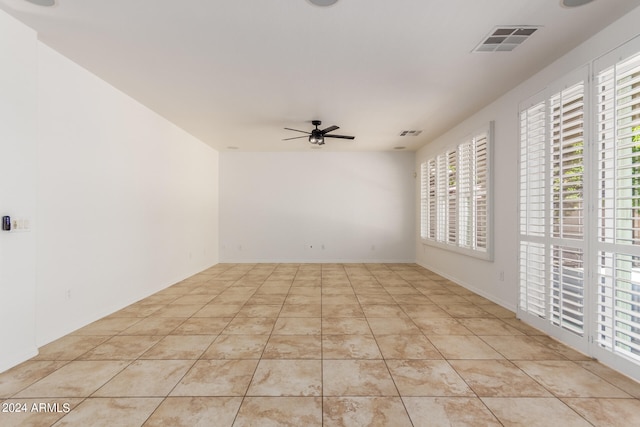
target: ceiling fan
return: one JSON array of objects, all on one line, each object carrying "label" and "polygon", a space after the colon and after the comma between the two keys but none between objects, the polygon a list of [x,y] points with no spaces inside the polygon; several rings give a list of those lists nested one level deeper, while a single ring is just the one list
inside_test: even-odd
[{"label": "ceiling fan", "polygon": [[[313,144],[321,145],[325,145],[324,138],[331,138],[348,139],[352,140],[356,137],[350,136],[329,134],[329,133],[340,128],[334,125],[322,130],[318,128],[321,124],[321,120],[313,120],[312,123],[315,127],[311,132],[288,128],[284,128],[284,129],[303,133],[307,134],[309,142]],[[307,135],[303,136],[295,137],[283,139],[284,141],[302,138],[307,138]]]}]

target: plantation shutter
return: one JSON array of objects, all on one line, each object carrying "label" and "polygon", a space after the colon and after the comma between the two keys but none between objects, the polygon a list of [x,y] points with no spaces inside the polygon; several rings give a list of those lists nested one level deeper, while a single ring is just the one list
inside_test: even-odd
[{"label": "plantation shutter", "polygon": [[520,198],[519,202],[520,220],[520,296],[519,301],[520,309],[532,315],[542,318],[546,318],[546,302],[547,288],[546,284],[547,270],[547,253],[544,239],[546,220],[546,160],[547,156],[546,131],[546,102],[540,102],[520,112]]},{"label": "plantation shutter", "polygon": [[474,135],[466,137],[460,144],[445,151],[421,164],[421,238],[426,242],[451,250],[488,260],[492,259],[490,235],[491,231],[490,192],[491,180],[490,165],[490,148],[493,129],[493,122]]},{"label": "plantation shutter", "polygon": [[459,246],[466,248],[473,248],[473,237],[475,228],[475,224],[473,212],[473,185],[472,174],[473,156],[471,142],[458,145],[458,161],[459,165],[458,184],[458,196],[459,200],[458,211],[459,217],[458,221],[459,225]]},{"label": "plantation shutter", "polygon": [[553,94],[544,101],[536,103],[520,112],[520,271],[520,295],[519,306],[522,311],[546,320],[551,325],[579,336],[583,336],[585,327],[584,300],[584,154],[584,83],[580,82]]},{"label": "plantation shutter", "polygon": [[581,336],[584,331],[584,274],[583,257],[584,199],[583,195],[584,171],[584,86],[582,82],[563,90],[550,98],[549,107],[551,153],[551,199],[550,204],[551,230],[549,230],[553,244],[551,248],[551,285],[550,304],[553,324]]},{"label": "plantation shutter", "polygon": [[429,190],[428,197],[428,238],[434,240],[436,239],[437,221],[437,171],[436,163],[435,159],[432,159],[427,162],[428,176],[428,186]]},{"label": "plantation shutter", "polygon": [[477,250],[485,252],[488,250],[489,216],[489,201],[488,197],[489,173],[488,140],[489,136],[486,132],[474,137],[473,144],[474,162],[471,175],[473,178],[472,186],[473,192],[473,210],[472,215],[475,220],[473,234],[475,238],[472,247]]},{"label": "plantation shutter", "polygon": [[421,210],[420,235],[422,239],[427,238],[428,234],[429,214],[428,208],[429,206],[429,202],[428,198],[429,190],[428,183],[429,185],[427,162],[421,163],[420,176],[420,202]]},{"label": "plantation shutter", "polygon": [[457,241],[457,180],[456,172],[457,168],[457,156],[456,151],[449,151],[446,153],[447,165],[447,198],[448,202],[447,205],[447,243],[455,245]]},{"label": "plantation shutter", "polygon": [[597,345],[613,353],[640,363],[640,55],[636,54],[598,72],[596,81],[597,111],[598,182],[597,187],[597,256],[598,264],[597,287]]}]

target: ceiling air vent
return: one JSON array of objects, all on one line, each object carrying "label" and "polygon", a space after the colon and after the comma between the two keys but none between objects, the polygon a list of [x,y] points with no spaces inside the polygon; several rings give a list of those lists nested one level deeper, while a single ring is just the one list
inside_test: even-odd
[{"label": "ceiling air vent", "polygon": [[485,37],[481,43],[474,48],[472,52],[504,52],[511,51],[521,44],[537,31],[540,27],[532,26],[503,26],[499,27],[496,27]]},{"label": "ceiling air vent", "polygon": [[421,134],[422,132],[422,130],[405,130],[400,133],[400,136],[417,136]]}]

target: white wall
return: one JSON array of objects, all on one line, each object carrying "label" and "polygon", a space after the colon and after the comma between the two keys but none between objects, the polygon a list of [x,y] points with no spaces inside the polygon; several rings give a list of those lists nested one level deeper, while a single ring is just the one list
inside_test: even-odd
[{"label": "white wall", "polygon": [[[495,121],[494,162],[494,231],[495,253],[494,262],[486,262],[425,245],[418,239],[416,246],[417,262],[513,310],[517,304],[518,267],[517,263],[518,243],[518,153],[519,137],[518,104],[539,92],[550,84],[637,35],[637,23],[640,19],[640,9],[636,9],[627,15],[500,98],[443,135],[420,149],[416,155],[416,167],[448,144],[457,142],[464,136],[493,120]],[[500,280],[500,271],[504,272],[504,280]],[[415,197],[419,201],[419,195],[417,191]],[[416,231],[420,226],[416,221]]]},{"label": "white wall", "polygon": [[[35,220],[36,154],[37,143],[36,120],[37,103],[36,86],[37,57],[36,52],[37,40],[34,32],[4,13],[0,13],[0,216],[9,215],[16,218]],[[36,248],[35,229],[30,232],[0,232],[0,372],[36,354],[34,305],[36,280],[35,267],[35,254]]]},{"label": "white wall", "polygon": [[220,183],[220,256],[222,262],[367,262],[382,261],[414,262],[415,241],[414,152],[358,152],[346,153],[312,151],[303,153],[295,152],[263,153],[221,152]]},{"label": "white wall", "polygon": [[218,157],[217,152],[41,43],[39,50],[39,92],[38,235],[37,342],[41,345],[212,265],[218,261],[217,203]]},{"label": "white wall", "polygon": [[30,232],[0,232],[0,372],[37,354],[38,347],[218,262],[218,153],[214,150],[41,43],[32,30],[0,11],[0,174],[0,214],[30,220]]}]

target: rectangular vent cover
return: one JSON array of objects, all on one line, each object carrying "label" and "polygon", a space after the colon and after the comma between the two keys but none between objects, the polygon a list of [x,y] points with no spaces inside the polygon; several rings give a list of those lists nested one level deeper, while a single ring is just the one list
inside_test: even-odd
[{"label": "rectangular vent cover", "polygon": [[400,133],[400,136],[417,136],[421,134],[422,132],[422,130],[405,130]]},{"label": "rectangular vent cover", "polygon": [[496,27],[485,37],[481,43],[474,48],[472,52],[504,52],[511,51],[521,44],[537,31],[541,27],[535,26],[499,26],[501,27]]}]

